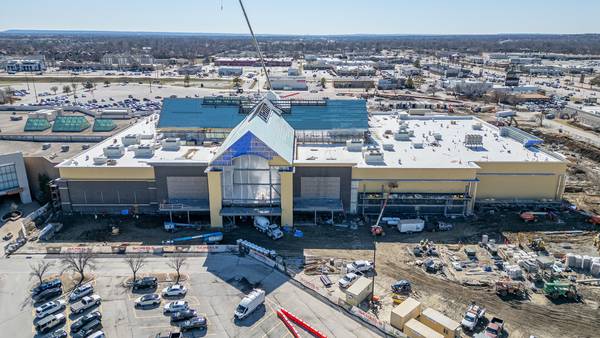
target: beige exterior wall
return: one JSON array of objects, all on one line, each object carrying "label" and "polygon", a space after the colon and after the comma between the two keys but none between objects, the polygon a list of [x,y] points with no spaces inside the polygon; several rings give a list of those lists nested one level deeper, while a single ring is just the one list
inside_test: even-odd
[{"label": "beige exterior wall", "polygon": [[381,192],[382,186],[385,186],[385,191],[390,191],[387,183],[395,183],[398,187],[390,190],[395,193],[405,192],[426,193],[463,193],[470,182],[467,181],[476,179],[476,168],[439,169],[435,168],[414,169],[394,168],[352,168],[352,180],[360,180],[358,190],[360,192]]},{"label": "beige exterior wall", "polygon": [[477,199],[532,199],[537,200],[544,199],[557,200],[561,198],[564,191],[564,186],[566,167],[566,162],[521,162],[517,163],[513,162],[483,162],[478,164],[481,168],[478,172],[478,179],[481,181],[478,183],[477,194]]},{"label": "beige exterior wall", "polygon": [[59,170],[61,178],[69,180],[69,179],[76,180],[96,180],[94,181],[103,180],[155,180],[154,167],[101,167],[95,168],[81,167],[77,168],[65,167],[61,167]]},{"label": "beige exterior wall", "polygon": [[222,198],[221,183],[222,171],[208,171],[208,177],[209,199],[211,226],[218,228],[223,226],[223,221],[222,217],[220,213],[222,206]]},{"label": "beige exterior wall", "polygon": [[281,209],[282,207],[281,224],[282,226],[287,225],[293,226],[293,172],[280,172],[281,194]]}]

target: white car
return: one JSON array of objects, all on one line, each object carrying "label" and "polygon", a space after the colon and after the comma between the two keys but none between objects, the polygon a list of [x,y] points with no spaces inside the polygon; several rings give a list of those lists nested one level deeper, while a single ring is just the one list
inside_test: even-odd
[{"label": "white car", "polygon": [[160,295],[156,294],[147,294],[140,297],[135,300],[135,306],[138,307],[142,307],[154,305],[158,305],[161,303],[161,299]]},{"label": "white car", "polygon": [[63,300],[54,300],[56,301],[51,301],[43,304],[35,309],[36,314],[36,318],[42,318],[48,315],[52,314],[61,310],[65,307],[66,302]]},{"label": "white car", "polygon": [[187,301],[179,300],[180,301],[176,301],[168,303],[164,306],[164,312],[167,313],[175,312],[180,311],[186,310],[189,308],[188,303]]},{"label": "white car", "polygon": [[90,284],[84,284],[74,289],[70,295],[69,296],[69,301],[73,302],[78,300],[85,296],[87,296],[93,293],[93,286]]},{"label": "white car", "polygon": [[187,290],[183,285],[179,284],[174,284],[162,290],[162,295],[166,297],[171,296],[184,296],[187,292]]},{"label": "white car", "polygon": [[364,260],[358,260],[346,265],[346,267],[347,273],[351,273],[360,272],[362,273],[370,271],[373,269],[373,265],[371,262]]},{"label": "white car", "polygon": [[358,277],[358,275],[354,273],[348,273],[340,279],[338,283],[341,288],[348,288]]}]

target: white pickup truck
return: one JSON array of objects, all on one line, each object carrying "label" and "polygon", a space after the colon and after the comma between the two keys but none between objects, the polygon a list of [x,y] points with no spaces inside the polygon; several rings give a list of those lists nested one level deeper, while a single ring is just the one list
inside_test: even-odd
[{"label": "white pickup truck", "polygon": [[79,302],[74,303],[70,306],[71,312],[76,313],[74,314],[79,314],[90,308],[94,306],[100,305],[101,301],[101,297],[99,295],[93,294],[95,295],[87,296],[83,297]]},{"label": "white pickup truck", "polygon": [[480,319],[484,317],[486,309],[479,306],[472,302],[469,306],[466,312],[462,321],[461,320],[461,324],[466,330],[472,331],[476,328]]}]

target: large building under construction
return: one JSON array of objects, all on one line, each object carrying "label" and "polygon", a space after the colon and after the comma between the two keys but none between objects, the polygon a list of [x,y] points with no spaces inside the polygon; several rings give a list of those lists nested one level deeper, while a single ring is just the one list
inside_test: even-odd
[{"label": "large building under construction", "polygon": [[540,149],[541,140],[513,127],[495,127],[474,117],[460,116],[411,116],[405,113],[367,113],[365,100],[283,100],[271,93],[260,99],[210,97],[195,99],[166,99],[160,114],[151,116],[59,165],[60,175],[54,186],[55,201],[65,213],[128,214],[203,215],[216,227],[256,215],[271,216],[284,225],[313,222],[320,218],[337,220],[351,214],[376,215],[385,204],[385,214],[406,217],[433,215],[470,215],[477,205],[496,203],[547,203],[560,201],[565,185],[566,162],[563,156]]}]

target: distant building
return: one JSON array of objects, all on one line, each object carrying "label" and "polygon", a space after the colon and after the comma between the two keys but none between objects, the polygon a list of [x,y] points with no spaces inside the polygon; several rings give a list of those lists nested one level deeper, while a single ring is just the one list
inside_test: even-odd
[{"label": "distant building", "polygon": [[287,71],[288,76],[299,76],[300,74],[300,70],[299,68],[295,68],[289,67]]},{"label": "distant building", "polygon": [[10,58],[4,62],[5,66],[5,70],[9,73],[24,72],[41,72],[46,70],[45,60],[45,56],[28,56],[21,58]]},{"label": "distant building", "polygon": [[[261,63],[260,59],[256,58],[217,58],[214,62],[214,66],[225,66],[248,67],[260,67]],[[270,67],[288,67],[292,66],[292,58],[265,58],[265,66]]]},{"label": "distant building", "polygon": [[277,90],[307,90],[308,88],[307,83],[305,78],[301,76],[281,76],[279,77],[270,77],[270,81],[271,83],[272,89]]},{"label": "distant building", "polygon": [[375,87],[373,79],[368,77],[341,77],[333,79],[333,86],[336,88],[373,88]]},{"label": "distant building", "polygon": [[374,76],[376,73],[375,69],[371,66],[359,65],[353,66],[347,65],[335,66],[335,71],[338,76]]},{"label": "distant building", "polygon": [[219,67],[218,72],[219,76],[241,76],[243,73],[243,68],[241,67]]},{"label": "distant building", "polygon": [[505,86],[514,87],[519,86],[520,80],[519,73],[514,67],[510,67],[507,71],[506,73],[505,82]]},{"label": "distant building", "polygon": [[201,74],[202,72],[202,65],[188,65],[180,67],[176,72],[180,75],[194,75]]},{"label": "distant building", "polygon": [[123,53],[121,54],[106,54],[102,57],[101,61],[105,66],[114,68],[115,69],[135,69],[139,68],[146,69],[153,69],[155,61],[152,55],[146,54],[135,54]]},{"label": "distant building", "polygon": [[5,154],[0,155],[0,196],[7,195],[14,195],[19,194],[22,203],[31,203],[32,199],[28,181],[27,174],[22,153],[18,152]]},{"label": "distant building", "polygon": [[388,90],[401,89],[405,88],[406,78],[400,78],[393,77],[389,78],[386,78],[378,80],[377,87],[380,90]]},{"label": "distant building", "polygon": [[435,74],[442,76],[446,78],[460,78],[468,76],[471,72],[469,70],[460,68],[454,68],[446,65],[436,64],[430,64],[424,66],[424,68]]}]

